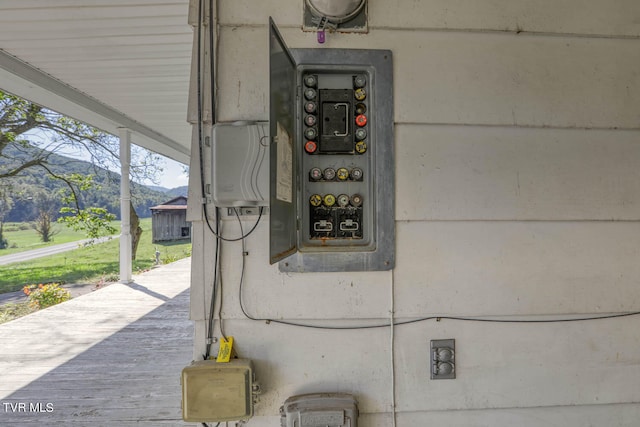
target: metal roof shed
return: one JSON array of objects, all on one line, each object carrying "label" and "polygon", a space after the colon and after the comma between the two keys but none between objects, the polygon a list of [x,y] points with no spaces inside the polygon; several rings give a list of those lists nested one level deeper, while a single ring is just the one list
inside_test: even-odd
[{"label": "metal roof shed", "polygon": [[187,197],[180,196],[170,200],[162,204],[150,208],[152,215],[152,240],[154,243],[164,241],[173,241],[177,240],[190,239],[191,233],[191,229],[190,224],[186,221]]}]

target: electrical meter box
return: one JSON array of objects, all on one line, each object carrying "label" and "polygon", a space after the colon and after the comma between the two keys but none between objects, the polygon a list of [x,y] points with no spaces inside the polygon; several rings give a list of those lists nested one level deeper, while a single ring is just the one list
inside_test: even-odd
[{"label": "electrical meter box", "polygon": [[279,262],[280,270],[290,272],[321,271],[364,271],[393,269],[395,262],[394,132],[392,55],[389,50],[333,49],[288,49],[274,22],[270,22],[270,262]]},{"label": "electrical meter box", "polygon": [[269,158],[268,141],[269,137],[268,122],[234,122],[216,124],[212,129],[212,203],[218,207],[234,207],[267,206],[269,202]]},{"label": "electrical meter box", "polygon": [[218,363],[213,360],[196,361],[183,369],[181,378],[182,394],[182,415],[184,421],[202,423],[247,420],[253,416],[253,398],[252,391],[254,379],[253,367],[250,361],[245,359],[233,359],[228,363]]},{"label": "electrical meter box", "polygon": [[288,398],[280,409],[281,419],[281,427],[357,427],[358,411],[357,402],[352,395],[341,393],[317,393],[313,394],[299,395]]}]

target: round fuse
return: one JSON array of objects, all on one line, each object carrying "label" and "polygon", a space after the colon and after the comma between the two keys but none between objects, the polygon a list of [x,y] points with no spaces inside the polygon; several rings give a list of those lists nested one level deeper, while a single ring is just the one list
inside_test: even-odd
[{"label": "round fuse", "polygon": [[366,78],[365,76],[361,74],[362,75],[356,75],[354,79],[354,86],[357,88],[361,88],[365,86],[366,84]]},{"label": "round fuse", "polygon": [[304,95],[307,100],[314,100],[316,97],[316,92],[314,89],[310,88],[309,88],[304,91]]},{"label": "round fuse", "polygon": [[355,121],[357,126],[362,127],[366,125],[367,123],[367,117],[363,114],[359,114],[361,115],[356,116]]},{"label": "round fuse", "polygon": [[322,170],[319,168],[315,167],[310,170],[309,175],[310,179],[314,181],[318,181],[322,179]]},{"label": "round fuse", "polygon": [[313,140],[316,139],[317,133],[316,129],[314,128],[306,128],[304,132],[305,137],[309,140]]},{"label": "round fuse", "polygon": [[356,100],[361,101],[365,100],[366,96],[366,93],[365,89],[361,88],[359,88],[354,91],[354,96]]},{"label": "round fuse", "polygon": [[362,205],[363,201],[362,196],[358,194],[354,194],[351,198],[351,205],[355,207],[359,207]]},{"label": "round fuse", "polygon": [[355,151],[359,154],[363,154],[366,152],[367,148],[367,144],[363,141],[360,141],[355,144]]},{"label": "round fuse", "polygon": [[317,82],[317,80],[315,76],[313,75],[308,75],[304,77],[304,84],[307,86],[312,88],[316,86]]},{"label": "round fuse", "polygon": [[341,207],[347,207],[350,201],[350,199],[348,195],[344,194],[340,194],[337,198],[337,204]]},{"label": "round fuse", "polygon": [[336,200],[335,196],[331,194],[324,195],[323,202],[325,206],[330,207],[334,205],[336,201]]},{"label": "round fuse", "polygon": [[317,149],[317,145],[315,142],[311,141],[307,141],[304,146],[305,151],[310,154],[315,153],[315,152]]},{"label": "round fuse", "polygon": [[309,126],[313,126],[316,124],[317,120],[316,116],[312,115],[306,115],[304,120],[306,125]]},{"label": "round fuse", "polygon": [[363,177],[363,170],[360,168],[353,168],[351,171],[350,175],[353,180],[358,181],[362,179]]},{"label": "round fuse", "polygon": [[324,179],[328,181],[331,181],[335,179],[336,173],[335,169],[331,168],[326,168],[323,172]]},{"label": "round fuse", "polygon": [[343,181],[348,179],[349,175],[349,171],[345,168],[339,168],[337,171],[337,176],[338,180]]},{"label": "round fuse", "polygon": [[316,103],[314,102],[306,102],[304,108],[307,113],[314,113],[316,110]]},{"label": "round fuse", "polygon": [[355,132],[355,136],[357,140],[363,140],[367,137],[367,133],[365,129],[361,128],[357,128]]},{"label": "round fuse", "polygon": [[322,198],[321,196],[317,194],[313,194],[310,198],[309,201],[312,206],[317,207],[322,203]]}]

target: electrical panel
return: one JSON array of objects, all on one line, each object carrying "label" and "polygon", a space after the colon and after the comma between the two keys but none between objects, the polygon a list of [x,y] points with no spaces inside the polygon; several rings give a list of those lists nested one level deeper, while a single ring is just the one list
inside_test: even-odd
[{"label": "electrical panel", "polygon": [[271,201],[271,263],[279,261],[281,271],[346,271],[387,270],[393,268],[395,260],[393,126],[392,56],[389,50],[316,49],[287,49],[275,25],[271,20],[270,67]]},{"label": "electrical panel", "polygon": [[[302,204],[303,229],[300,233],[304,248],[340,246],[347,248],[358,246],[368,247],[372,240],[371,225],[364,218],[373,218],[371,180],[365,178],[364,170],[369,171],[372,157],[367,155],[367,106],[366,101],[367,75],[350,73],[330,74],[309,70],[302,75],[304,102],[300,113],[303,118],[302,135],[304,153],[301,157],[303,174],[300,181],[301,198],[309,202]],[[354,102],[354,91],[361,95],[358,103]],[[355,89],[344,89],[351,86]]]}]

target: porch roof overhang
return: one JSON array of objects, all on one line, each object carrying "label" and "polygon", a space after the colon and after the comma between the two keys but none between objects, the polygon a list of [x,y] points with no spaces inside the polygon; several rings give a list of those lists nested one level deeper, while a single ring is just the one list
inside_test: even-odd
[{"label": "porch roof overhang", "polygon": [[138,0],[134,3],[124,0],[8,0],[0,3],[0,89],[22,97],[116,135],[119,128],[130,128],[133,143],[188,165],[190,155],[191,127],[187,121],[187,111],[193,32],[188,22],[189,0]]}]

